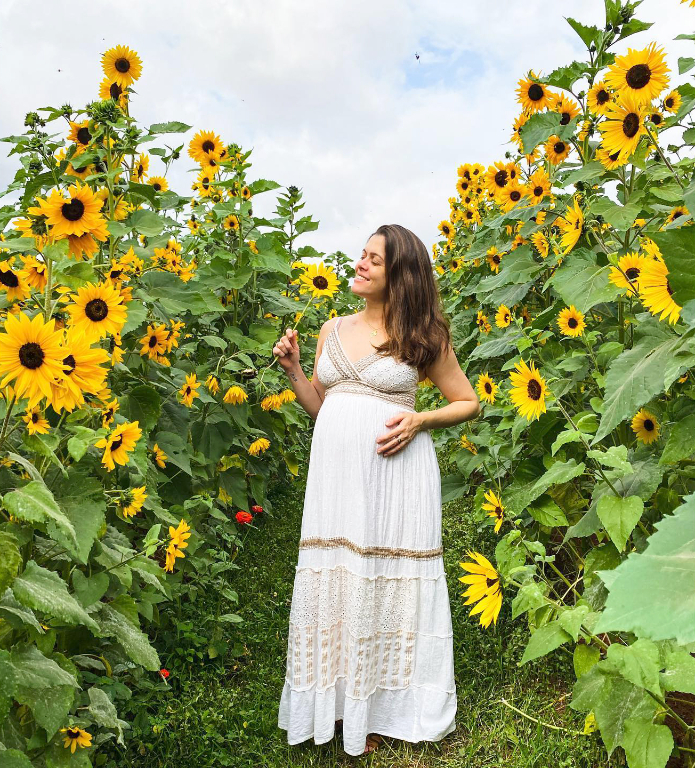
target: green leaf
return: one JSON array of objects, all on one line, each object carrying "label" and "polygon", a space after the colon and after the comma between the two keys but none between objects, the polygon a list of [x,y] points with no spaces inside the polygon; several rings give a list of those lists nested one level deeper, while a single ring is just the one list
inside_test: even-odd
[{"label": "green leaf", "polygon": [[0,594],[4,593],[6,588],[10,585],[16,576],[22,563],[22,557],[18,545],[18,541],[15,536],[8,532],[0,530]]},{"label": "green leaf", "polygon": [[182,133],[190,130],[192,126],[179,121],[170,121],[166,122],[153,124],[148,128],[149,132],[153,134],[172,133]]},{"label": "green leaf", "polygon": [[29,686],[19,685],[14,695],[17,702],[30,708],[37,724],[46,730],[49,741],[64,723],[71,709],[75,695],[74,685],[64,685],[47,688],[36,688]]},{"label": "green leaf", "polygon": [[573,664],[576,677],[578,678],[587,673],[600,659],[600,651],[595,645],[587,645],[582,643],[575,646],[573,654]]},{"label": "green leaf", "polygon": [[72,523],[57,504],[51,492],[44,483],[34,480],[19,488],[6,494],[3,498],[3,504],[8,511],[18,519],[33,523],[46,524],[49,534],[57,531],[63,540],[70,541],[73,547],[77,547],[77,539],[76,532]]},{"label": "green leaf", "polygon": [[100,622],[101,630],[104,635],[114,637],[132,661],[150,671],[157,671],[161,665],[156,651],[151,645],[146,635],[137,628],[120,613],[112,608],[107,604],[103,604],[100,610]]},{"label": "green leaf", "polygon": [[554,621],[539,628],[532,634],[523,654],[522,658],[518,665],[520,666],[532,660],[546,655],[563,644],[572,640],[572,636],[561,626],[559,621]]},{"label": "green leaf", "polygon": [[36,618],[32,610],[18,603],[14,597],[11,588],[8,587],[0,599],[0,617],[6,620],[9,624],[15,628],[22,628],[25,626],[30,626],[40,635],[44,634],[44,630]]},{"label": "green leaf", "polygon": [[519,131],[523,142],[523,153],[529,154],[541,143],[546,141],[551,135],[556,135],[561,139],[567,139],[573,134],[576,127],[576,119],[572,120],[566,125],[560,125],[562,117],[559,112],[547,111],[549,112],[538,112],[531,116]]},{"label": "green leaf", "polygon": [[[106,504],[101,483],[94,477],[89,477],[78,472],[75,468],[71,468],[66,479],[61,479],[54,489],[59,503],[76,531],[77,545],[73,546],[67,539],[61,542],[78,562],[86,564],[93,544],[105,521]],[[57,535],[53,537],[59,539]]]},{"label": "green leaf", "polygon": [[695,58],[689,57],[680,57],[678,60],[678,66],[679,74],[683,74],[687,72],[695,66]]},{"label": "green leaf", "polygon": [[607,171],[599,161],[591,161],[584,165],[562,176],[562,182],[563,186],[582,181],[592,180],[596,178],[600,178]]},{"label": "green leaf", "polygon": [[539,583],[534,581],[530,581],[522,585],[519,589],[517,594],[512,601],[512,619],[515,619],[522,614],[547,604],[546,593]]},{"label": "green leaf", "polygon": [[171,463],[180,468],[190,476],[192,473],[190,464],[189,449],[188,445],[181,436],[175,433],[166,431],[157,432],[155,441],[160,449],[167,455],[166,463]]},{"label": "green leaf", "polygon": [[564,462],[555,462],[550,469],[539,478],[530,481],[516,480],[512,483],[506,497],[507,506],[520,514],[532,502],[544,493],[552,486],[567,482],[583,474],[585,467],[584,463],[577,464],[574,458]]},{"label": "green leaf", "polygon": [[630,202],[626,205],[620,205],[607,198],[597,198],[591,202],[591,211],[596,214],[600,215],[610,224],[620,231],[624,231],[631,227],[643,207],[639,201]]},{"label": "green leaf", "polygon": [[689,494],[676,510],[655,523],[656,531],[649,539],[646,549],[640,553],[631,552],[625,561],[614,570],[598,572],[609,591],[604,610],[594,629],[594,633],[618,630],[634,632],[637,636],[655,640],[675,639],[681,646],[695,641],[695,591],[692,586],[695,582],[695,494]]},{"label": "green leaf", "polygon": [[139,385],[130,389],[126,397],[121,398],[119,411],[131,421],[138,421],[144,435],[153,429],[159,418],[161,410],[161,397],[155,389],[146,385]]},{"label": "green leaf", "polygon": [[123,734],[123,728],[124,722],[119,719],[117,715],[117,711],[112,701],[103,689],[93,686],[88,690],[89,702],[88,711],[96,724],[103,727],[116,730],[118,734],[117,742],[124,745]]},{"label": "green leaf", "polygon": [[635,685],[650,691],[659,697],[661,693],[659,674],[660,663],[659,650],[654,642],[641,638],[631,645],[627,646],[615,642],[608,647],[606,668],[614,671]]},{"label": "green leaf", "polygon": [[33,764],[25,754],[15,749],[8,749],[6,750],[2,750],[0,756],[2,760],[3,768],[33,768]]},{"label": "green leaf", "polygon": [[531,516],[542,525],[551,527],[558,526],[567,526],[568,522],[564,512],[551,498],[547,497],[545,499],[541,499],[540,503],[535,504],[528,507],[528,511]]},{"label": "green leaf", "polygon": [[634,467],[627,460],[627,447],[623,445],[609,447],[606,451],[594,449],[587,451],[587,457],[595,460],[604,466],[608,466],[617,469],[626,474],[634,473]]},{"label": "green leaf", "polygon": [[81,605],[68,591],[66,583],[55,573],[40,566],[33,560],[28,562],[24,571],[15,579],[12,589],[17,600],[27,607],[40,611],[69,625],[83,624],[98,635],[99,628],[95,621],[89,616]]},{"label": "green leaf", "polygon": [[659,460],[659,464],[675,464],[692,456],[695,452],[695,414],[690,414],[681,420],[677,421],[672,427],[667,441],[662,454]]},{"label": "green leaf", "polygon": [[88,608],[101,599],[106,592],[109,586],[109,577],[107,572],[97,572],[88,577],[84,575],[81,571],[75,569],[72,574],[72,582],[75,593],[78,599],[84,608]]},{"label": "green leaf", "polygon": [[161,233],[164,227],[164,222],[161,217],[152,211],[142,209],[133,212],[127,220],[127,225],[139,233],[146,236],[155,236]]},{"label": "green leaf", "polygon": [[584,25],[570,17],[565,17],[568,23],[583,41],[588,49],[592,44],[597,48],[601,32],[597,27]]},{"label": "green leaf", "polygon": [[663,667],[659,674],[660,682],[665,691],[676,691],[695,694],[695,657],[685,648],[675,647],[664,652]]},{"label": "green leaf", "polygon": [[597,507],[597,514],[617,549],[623,551],[628,538],[637,524],[643,512],[644,505],[641,499],[637,496],[622,497],[606,493],[599,499]]},{"label": "green leaf", "polygon": [[626,720],[621,742],[630,768],[665,768],[674,746],[674,740],[671,730],[668,726],[637,719]]},{"label": "green leaf", "polygon": [[595,256],[587,251],[580,249],[575,253],[571,254],[567,262],[562,264],[546,282],[546,286],[551,285],[562,300],[567,306],[574,305],[580,312],[585,313],[598,303],[612,301],[620,290],[609,281],[609,267],[596,265]]},{"label": "green leaf", "polygon": [[43,655],[34,645],[23,643],[15,646],[10,653],[10,664],[16,679],[25,688],[32,688],[39,689],[48,687],[63,686],[79,687],[75,677],[52,660]]},{"label": "green leaf", "polygon": [[693,253],[695,252],[695,235],[692,231],[693,227],[683,227],[683,228],[654,233],[651,237],[658,246],[668,268],[668,284],[672,291],[672,299],[681,306],[695,298],[695,274]]}]

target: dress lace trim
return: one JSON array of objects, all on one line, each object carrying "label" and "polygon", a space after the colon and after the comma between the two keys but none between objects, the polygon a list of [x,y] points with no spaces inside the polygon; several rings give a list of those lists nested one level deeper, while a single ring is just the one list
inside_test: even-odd
[{"label": "dress lace trim", "polygon": [[300,540],[299,549],[310,548],[330,548],[345,547],[359,555],[366,557],[407,557],[417,559],[431,559],[443,555],[443,547],[426,550],[418,550],[403,548],[395,548],[380,546],[367,546],[363,547],[343,537],[334,537],[328,538],[312,537]]},{"label": "dress lace trim", "polygon": [[326,397],[330,394],[343,392],[347,392],[353,394],[360,394],[373,396],[414,410],[415,404],[415,395],[408,393],[384,392],[379,390],[368,384],[359,382],[352,380],[342,380],[332,385],[326,389]]}]

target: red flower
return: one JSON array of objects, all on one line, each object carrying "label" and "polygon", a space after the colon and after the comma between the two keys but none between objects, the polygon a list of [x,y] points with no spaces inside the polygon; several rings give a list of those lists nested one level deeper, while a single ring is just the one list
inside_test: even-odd
[{"label": "red flower", "polygon": [[165,668],[161,668],[163,669],[160,669],[159,673],[162,678],[166,680],[170,675],[170,672]]},{"label": "red flower", "polygon": [[263,512],[263,507],[259,505],[254,505],[250,508],[254,514],[258,514]]},{"label": "red flower", "polygon": [[240,510],[236,513],[235,517],[238,523],[243,524],[249,523],[253,519],[252,515],[244,510]]}]

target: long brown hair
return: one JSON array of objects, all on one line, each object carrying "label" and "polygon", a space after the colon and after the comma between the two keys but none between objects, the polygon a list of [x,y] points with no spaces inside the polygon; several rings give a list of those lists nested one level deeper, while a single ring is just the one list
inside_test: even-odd
[{"label": "long brown hair", "polygon": [[388,341],[374,348],[378,352],[391,355],[410,365],[425,369],[437,360],[441,351],[447,350],[450,343],[449,324],[443,313],[440,296],[435,280],[428,250],[420,238],[401,225],[381,225],[373,235],[383,235],[385,239],[386,298],[384,320]]}]

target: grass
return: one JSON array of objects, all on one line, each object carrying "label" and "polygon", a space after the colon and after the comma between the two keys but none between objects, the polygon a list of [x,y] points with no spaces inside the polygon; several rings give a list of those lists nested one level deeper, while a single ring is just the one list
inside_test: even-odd
[{"label": "grass", "polygon": [[[288,623],[304,495],[304,480],[272,487],[270,494],[274,510],[255,530],[249,530],[246,545],[237,560],[242,570],[232,572],[231,587],[239,593],[239,612],[246,622],[229,631],[228,638],[238,641],[235,654],[210,661],[201,653],[189,655],[191,665],[171,678],[167,695],[153,697],[136,717],[127,755],[114,756],[110,764],[167,768],[175,766],[254,768],[271,767],[295,768],[352,766],[359,760],[369,766],[422,766],[503,768],[590,768],[621,765],[617,750],[610,761],[598,737],[574,735],[583,728],[583,716],[568,708],[573,677],[571,656],[561,653],[517,667],[529,635],[522,619],[511,622],[509,600],[505,601],[496,628],[485,630],[468,613],[471,606],[463,606],[460,562],[468,548],[493,553],[496,536],[489,527],[478,531],[467,513],[468,500],[462,499],[443,505],[443,543],[454,630],[456,683],[458,694],[457,729],[442,741],[413,744],[386,737],[377,751],[364,759],[345,754],[340,735],[327,744],[316,746],[312,739],[290,747],[286,742],[286,732],[277,726],[277,711],[284,678]],[[187,606],[186,620],[194,629],[201,626],[212,600],[203,598]],[[501,699],[545,724],[536,723],[505,705]]]}]

